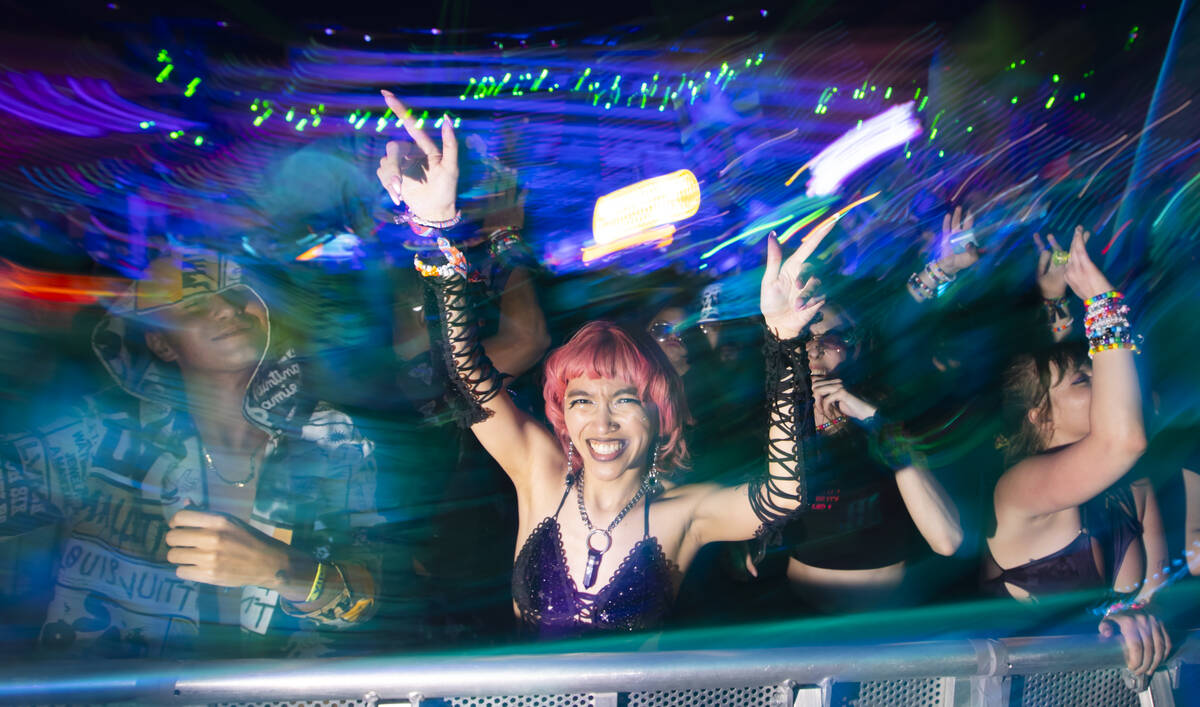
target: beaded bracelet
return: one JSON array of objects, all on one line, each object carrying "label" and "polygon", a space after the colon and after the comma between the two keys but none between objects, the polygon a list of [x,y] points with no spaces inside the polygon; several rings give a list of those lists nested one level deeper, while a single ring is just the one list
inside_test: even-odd
[{"label": "beaded bracelet", "polygon": [[449,219],[441,220],[423,219],[410,210],[407,215],[409,222],[434,229],[445,230],[457,225],[462,221],[462,213],[460,209]]},{"label": "beaded bracelet", "polygon": [[453,265],[447,263],[437,266],[425,263],[420,259],[418,255],[414,254],[414,266],[423,277],[441,277],[448,278],[453,276],[456,271]]},{"label": "beaded bracelet", "polygon": [[396,211],[393,215],[393,222],[397,225],[408,225],[417,236],[433,236],[436,231],[447,230],[462,222],[462,212],[458,210],[451,219],[440,221],[429,220],[418,217],[415,213],[410,210],[406,212]]},{"label": "beaded bracelet", "polygon": [[1084,300],[1085,307],[1090,307],[1094,304],[1097,304],[1106,300],[1118,300],[1123,299],[1124,295],[1117,291],[1108,291],[1095,295]]},{"label": "beaded bracelet", "polygon": [[1139,350],[1127,317],[1129,307],[1121,303],[1123,295],[1116,291],[1109,291],[1087,299],[1085,303],[1087,308],[1085,316],[1085,331],[1089,346],[1089,358],[1100,352],[1119,349],[1129,349],[1137,354]]},{"label": "beaded bracelet", "polygon": [[511,249],[520,245],[521,240],[515,228],[509,227],[504,227],[493,230],[488,236],[490,244],[490,250],[493,256],[498,256],[506,252]]},{"label": "beaded bracelet", "polygon": [[922,281],[917,273],[913,273],[908,280],[908,285],[913,289],[913,293],[919,301],[924,301],[936,297],[936,292]]},{"label": "beaded bracelet", "polygon": [[815,426],[816,432],[822,432],[840,425],[846,422],[847,418],[844,416],[840,416]]},{"label": "beaded bracelet", "polygon": [[1112,308],[1091,314],[1085,317],[1085,326],[1099,328],[1116,324],[1123,324],[1128,322],[1129,307],[1124,307]]},{"label": "beaded bracelet", "polygon": [[1069,317],[1064,320],[1059,320],[1059,323],[1052,325],[1052,332],[1056,334],[1062,333],[1072,330],[1074,319]]},{"label": "beaded bracelet", "polygon": [[1115,601],[1106,607],[1103,614],[1105,618],[1113,614],[1125,611],[1142,610],[1147,606],[1148,602],[1144,601],[1133,601],[1129,602]]},{"label": "beaded bracelet", "polygon": [[932,279],[936,282],[948,283],[953,281],[955,277],[948,274],[945,271],[936,261],[931,261],[925,265],[926,272],[928,272]]}]

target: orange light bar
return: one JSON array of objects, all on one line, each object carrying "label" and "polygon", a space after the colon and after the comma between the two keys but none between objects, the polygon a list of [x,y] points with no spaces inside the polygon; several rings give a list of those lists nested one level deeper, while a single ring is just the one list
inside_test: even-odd
[{"label": "orange light bar", "polygon": [[596,203],[593,219],[593,236],[597,246],[616,242],[625,238],[641,234],[657,227],[683,220],[696,214],[700,206],[701,196],[697,179],[691,171],[684,169],[668,174],[641,181],[600,197]]},{"label": "orange light bar", "polygon": [[676,230],[675,226],[669,224],[606,243],[587,246],[582,249],[582,260],[586,263],[618,251],[659,240],[657,247],[663,247],[670,244],[673,240],[673,236]]},{"label": "orange light bar", "polygon": [[20,266],[5,259],[0,259],[0,294],[10,291],[20,296],[50,301],[80,304],[91,304],[101,297],[118,296],[130,287],[130,281],[120,278],[63,274],[40,271]]},{"label": "orange light bar", "polygon": [[321,255],[324,249],[324,243],[319,243],[300,254],[294,259],[297,261],[306,261],[314,259]]}]

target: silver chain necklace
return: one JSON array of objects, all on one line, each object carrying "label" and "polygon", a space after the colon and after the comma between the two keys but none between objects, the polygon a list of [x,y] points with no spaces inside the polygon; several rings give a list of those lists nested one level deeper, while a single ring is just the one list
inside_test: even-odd
[{"label": "silver chain necklace", "polygon": [[202,446],[201,451],[206,470],[216,476],[220,481],[238,488],[243,488],[249,484],[255,477],[257,472],[257,466],[253,452],[250,459],[250,470],[248,475],[244,479],[238,480],[231,480],[223,476],[218,470],[207,448]]},{"label": "silver chain necklace", "polygon": [[[599,566],[604,554],[611,548],[612,542],[611,532],[646,493],[648,485],[645,481],[633,497],[615,517],[605,529],[595,528],[588,515],[585,505],[583,491],[583,474],[582,470],[576,474],[577,499],[580,514],[589,532],[587,539],[588,555],[585,567],[584,578],[584,589],[591,588],[596,582]],[[603,543],[601,547],[597,547],[597,538]]]}]

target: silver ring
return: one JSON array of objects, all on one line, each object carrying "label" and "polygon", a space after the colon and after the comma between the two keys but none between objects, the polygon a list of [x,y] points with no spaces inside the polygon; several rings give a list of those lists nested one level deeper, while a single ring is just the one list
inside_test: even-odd
[{"label": "silver ring", "polygon": [[[587,537],[587,545],[590,550],[600,553],[605,553],[612,546],[612,538],[608,531],[603,529],[595,529],[591,531]],[[601,548],[595,547],[593,544],[593,537],[598,535],[601,536],[606,540],[606,544]]]}]

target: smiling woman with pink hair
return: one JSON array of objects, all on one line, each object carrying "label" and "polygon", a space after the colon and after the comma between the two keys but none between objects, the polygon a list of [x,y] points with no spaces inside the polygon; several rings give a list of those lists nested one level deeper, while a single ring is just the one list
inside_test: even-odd
[{"label": "smiling woman with pink hair", "polygon": [[590,322],[550,356],[545,367],[546,412],[552,431],[515,406],[479,342],[466,297],[466,262],[441,234],[459,222],[456,200],[458,145],[449,119],[442,121],[442,148],[414,124],[405,105],[384,91],[388,106],[404,123],[420,154],[397,142],[389,143],[377,174],[396,205],[408,204],[408,225],[437,244],[442,256],[436,263],[415,260],[439,302],[441,344],[451,382],[465,408],[464,420],[516,487],[520,523],[512,586],[515,612],[531,633],[549,637],[603,630],[640,630],[658,627],[666,617],[682,575],[705,543],[748,539],[780,525],[806,504],[801,434],[812,434],[811,392],[803,334],[825,298],[812,295],[816,282],[800,278],[800,265],[824,233],[805,241],[809,245],[784,262],[775,237],[768,238],[767,264],[761,285],[760,307],[768,329],[767,350],[770,411],[765,475],[736,487],[689,483],[664,490],[657,477],[687,464],[682,428],[689,419],[680,378],[659,349],[608,322]]}]

